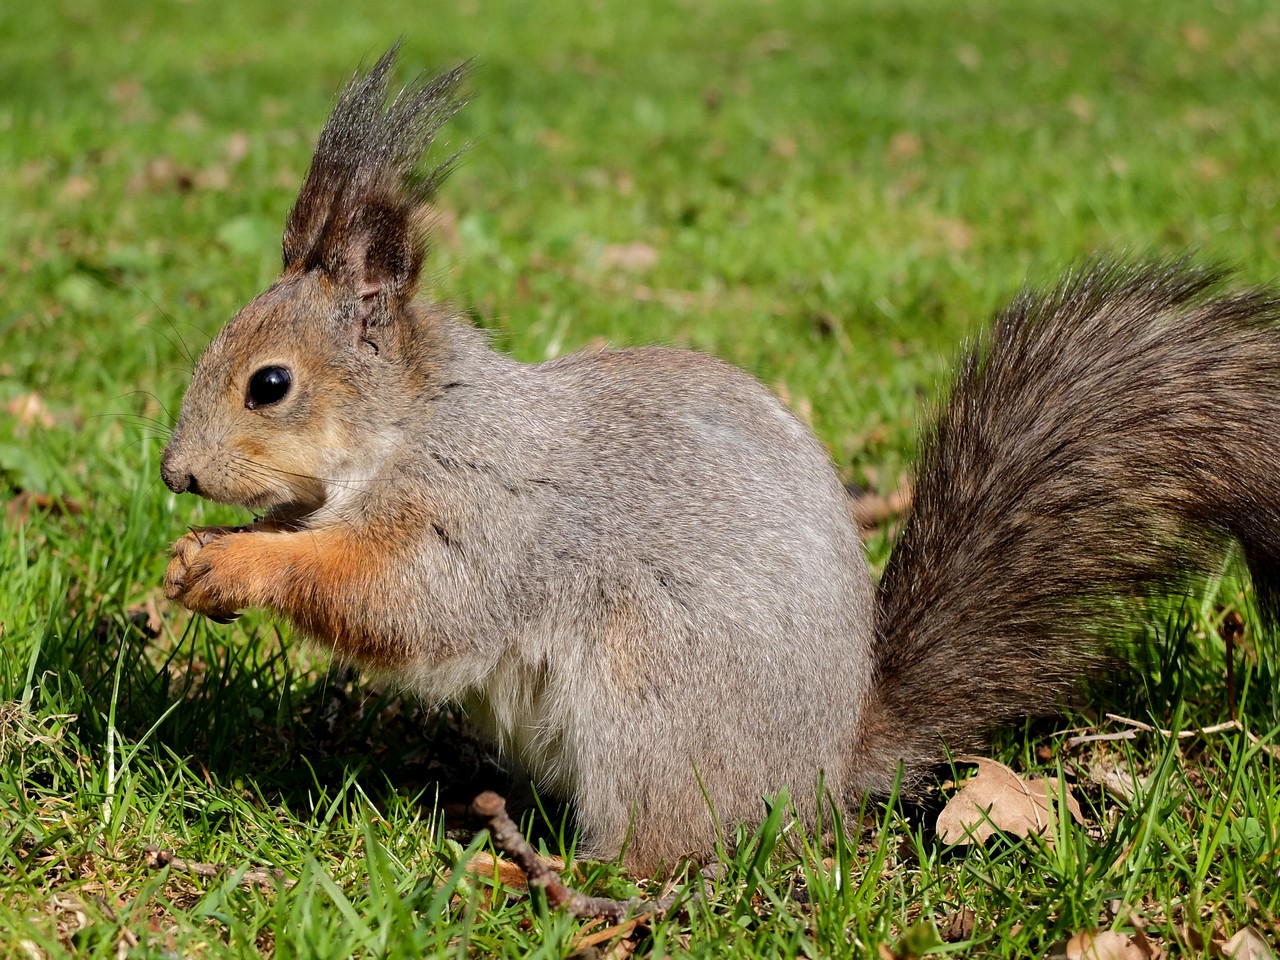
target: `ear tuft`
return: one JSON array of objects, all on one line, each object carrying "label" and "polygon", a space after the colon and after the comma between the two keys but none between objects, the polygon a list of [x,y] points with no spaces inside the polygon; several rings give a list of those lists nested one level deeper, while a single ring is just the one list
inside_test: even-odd
[{"label": "ear tuft", "polygon": [[388,78],[400,46],[398,41],[362,76],[358,73],[340,94],[323,129],[309,169],[287,221],[283,239],[284,269],[320,270],[364,299],[383,294],[388,301],[413,296],[425,252],[424,211],[459,154],[455,153],[425,172],[419,167],[442,125],[466,103],[456,92],[468,66],[464,63],[432,79],[423,74],[388,101]]}]

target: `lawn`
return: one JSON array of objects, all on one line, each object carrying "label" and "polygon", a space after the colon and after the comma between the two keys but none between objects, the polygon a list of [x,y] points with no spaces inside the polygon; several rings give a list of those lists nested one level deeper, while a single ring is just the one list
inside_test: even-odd
[{"label": "lawn", "polygon": [[[514,786],[458,719],[335,665],[265,615],[218,627],[165,602],[158,588],[170,543],[190,525],[245,518],[164,489],[157,462],[196,353],[279,268],[279,232],[333,94],[356,67],[402,35],[401,76],[473,57],[472,101],[445,137],[470,149],[444,190],[426,292],[457,306],[517,358],[534,362],[593,344],[672,343],[715,354],[756,374],[813,425],[845,480],[888,494],[907,476],[917,427],[962,341],[1026,280],[1042,284],[1091,251],[1186,253],[1236,265],[1243,281],[1270,281],[1280,265],[1280,10],[1261,0],[1048,4],[1008,2],[698,2],[377,4],[49,1],[0,5],[0,500],[0,954],[26,957],[567,955],[582,947],[585,924],[548,911],[544,902],[451,872],[473,840],[462,808],[475,791]],[[1064,776],[1083,804],[1086,824],[1058,823],[1055,843],[998,836],[981,847],[949,847],[932,830],[942,798],[849,811],[820,838],[761,833],[727,857],[709,894],[683,911],[585,950],[709,956],[987,954],[1040,957],[1084,929],[1140,930],[1166,952],[1208,956],[1243,926],[1280,938],[1280,671],[1274,637],[1259,636],[1234,566],[1193,596],[1136,618],[1145,663],[1063,719],[1008,732],[992,753],[1024,775]],[[1063,730],[1121,731],[1107,711],[1179,731],[1239,720],[1261,743],[1236,732],[1067,744]],[[583,864],[574,881],[593,895],[657,894],[609,865]],[[526,821],[551,854],[573,852],[566,812],[548,803]],[[149,846],[229,870],[208,878],[148,866]],[[1098,785],[1118,765],[1143,781],[1128,800]],[[877,566],[888,552],[887,528],[867,543]],[[244,871],[265,867],[279,879],[245,884]]]}]

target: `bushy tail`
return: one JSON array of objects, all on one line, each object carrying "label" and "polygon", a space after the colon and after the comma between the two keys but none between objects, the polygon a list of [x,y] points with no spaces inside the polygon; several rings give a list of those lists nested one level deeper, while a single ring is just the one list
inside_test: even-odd
[{"label": "bushy tail", "polygon": [[912,513],[880,584],[875,697],[866,716],[860,752],[869,786],[885,788],[902,760],[909,781],[940,762],[944,747],[968,749],[1000,721],[1051,711],[1105,650],[1103,615],[1152,592],[1185,589],[1189,578],[1216,566],[1232,538],[1242,543],[1262,614],[1273,623],[1280,610],[1280,303],[1269,292],[1221,293],[1222,273],[1174,262],[1132,267],[1101,261],[1071,274],[1052,293],[1023,292],[968,354],[958,372],[951,397],[924,443]]}]

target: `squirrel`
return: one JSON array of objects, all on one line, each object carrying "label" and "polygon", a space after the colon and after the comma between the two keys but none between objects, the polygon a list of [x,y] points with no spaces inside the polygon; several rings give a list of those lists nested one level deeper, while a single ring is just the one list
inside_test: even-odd
[{"label": "squirrel", "polygon": [[1273,624],[1280,607],[1280,302],[1264,289],[1226,291],[1223,272],[1178,261],[1089,261],[1047,292],[1023,291],[968,351],[920,452],[913,506],[879,584],[873,584],[847,493],[814,434],[754,378],[704,354],[654,347],[576,353],[531,366],[505,357],[445,305],[415,301],[431,201],[455,158],[420,169],[441,127],[460,107],[464,67],[418,79],[388,98],[395,46],[339,93],[284,229],[282,275],[231,319],[198,360],[160,470],[167,488],[249,508],[258,518],[247,527],[194,529],[175,543],[165,578],[166,596],[219,622],[265,607],[344,659],[395,679],[430,701],[458,701],[499,748],[575,811],[583,854],[648,874],[690,853],[713,851],[723,827],[761,822],[764,797],[787,790],[800,818],[816,816],[819,790],[854,809],[865,796],[919,790],[952,750],[974,749],[998,724],[1059,709],[1063,697],[1109,657],[1107,617],[1215,568],[1234,541],[1242,545],[1263,619]]}]

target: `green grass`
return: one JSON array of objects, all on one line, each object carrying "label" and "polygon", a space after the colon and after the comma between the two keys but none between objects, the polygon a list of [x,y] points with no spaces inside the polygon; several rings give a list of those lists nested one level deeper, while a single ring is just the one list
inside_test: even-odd
[{"label": "green grass", "polygon": [[[472,313],[507,351],[532,361],[595,342],[670,342],[712,352],[752,371],[811,419],[844,477],[887,492],[907,469],[917,420],[960,341],[1027,278],[1046,282],[1066,263],[1098,249],[1200,254],[1238,264],[1245,280],[1271,279],[1280,260],[1279,14],[1266,2],[1033,5],[1011,2],[512,3],[360,4],[64,2],[0,4],[0,458],[0,494],[47,493],[79,504],[80,513],[15,510],[0,543],[0,952],[18,956],[242,956],[567,955],[582,925],[526,899],[446,880],[470,838],[456,813],[471,792],[505,780],[457,724],[341,671],[259,615],[225,628],[190,619],[158,598],[167,545],[190,524],[236,516],[165,492],[157,458],[196,351],[276,270],[279,230],[333,92],[357,64],[404,34],[404,72],[475,56],[475,97],[449,138],[475,144],[446,188],[428,292]],[[1155,736],[1063,752],[1057,729],[1096,722],[1102,711],[1008,733],[995,754],[1018,769],[1076,776],[1091,826],[1061,825],[1055,846],[998,838],[981,849],[946,849],[930,832],[935,804],[850,811],[822,837],[761,835],[728,860],[709,898],[639,937],[642,952],[738,957],[928,951],[960,910],[975,912],[975,932],[945,950],[1036,957],[1080,929],[1139,921],[1169,949],[1208,955],[1211,932],[1251,924],[1273,938],[1280,909],[1280,774],[1273,756],[1233,733],[1170,744]],[[1237,601],[1230,583],[1150,622],[1154,647],[1170,652],[1098,700],[1114,711],[1184,729],[1223,721],[1231,708],[1218,621]],[[1280,701],[1275,649],[1249,631],[1234,652],[1234,704],[1247,728],[1274,744]],[[271,890],[151,871],[142,862],[149,843],[199,862],[278,867],[298,884]],[[1132,803],[1112,801],[1084,776],[1097,757],[1123,760],[1152,779]],[[595,895],[630,896],[636,887],[610,866],[586,865],[582,885]],[[634,272],[608,264],[618,244],[650,246],[657,261]],[[538,833],[552,851],[573,843],[552,807]]]}]

